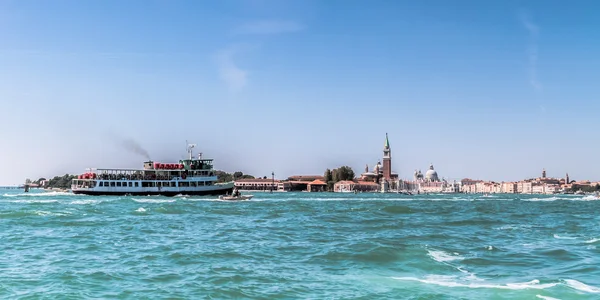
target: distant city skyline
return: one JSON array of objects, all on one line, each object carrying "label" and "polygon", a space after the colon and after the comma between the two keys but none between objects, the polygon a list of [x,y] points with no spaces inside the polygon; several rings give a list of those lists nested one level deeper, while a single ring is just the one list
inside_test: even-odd
[{"label": "distant city skyline", "polygon": [[297,174],[322,174],[325,169],[348,165],[358,174],[381,159],[386,131],[389,135],[393,158],[392,170],[408,180],[416,168],[425,171],[432,162],[441,177],[510,181],[538,177],[545,167],[549,177],[600,180],[594,159],[599,143],[596,138],[599,87],[593,82],[599,73],[600,23],[596,15],[597,2],[517,1],[488,2],[470,1],[398,1],[373,3],[365,1],[284,1],[254,0],[208,2],[186,1],[0,1],[0,84],[2,143],[0,150],[0,185],[21,184],[27,179],[83,172],[88,167],[141,167],[144,156],[125,150],[121,140],[135,139],[155,161],[175,161],[185,155],[185,140],[198,144],[197,151],[215,159],[216,169],[283,178]]}]

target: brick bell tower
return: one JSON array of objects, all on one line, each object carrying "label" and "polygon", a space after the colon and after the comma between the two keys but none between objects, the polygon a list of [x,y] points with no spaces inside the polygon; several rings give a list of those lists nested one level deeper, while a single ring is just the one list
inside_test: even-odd
[{"label": "brick bell tower", "polygon": [[386,138],[383,151],[383,177],[388,181],[392,180],[391,179],[391,150],[388,137],[388,135],[386,132]]}]

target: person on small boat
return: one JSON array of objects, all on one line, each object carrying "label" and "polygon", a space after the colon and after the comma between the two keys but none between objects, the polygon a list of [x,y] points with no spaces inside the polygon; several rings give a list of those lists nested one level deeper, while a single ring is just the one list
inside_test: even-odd
[{"label": "person on small boat", "polygon": [[239,197],[240,195],[240,193],[238,189],[236,187],[233,191],[233,195],[231,196],[235,197]]}]

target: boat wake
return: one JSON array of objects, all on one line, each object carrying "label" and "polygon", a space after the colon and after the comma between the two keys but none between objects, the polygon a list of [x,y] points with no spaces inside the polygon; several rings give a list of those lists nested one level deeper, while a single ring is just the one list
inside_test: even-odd
[{"label": "boat wake", "polygon": [[133,199],[133,201],[140,203],[171,203],[177,201],[174,199]]},{"label": "boat wake", "polygon": [[65,192],[60,192],[52,191],[54,192],[49,192],[31,193],[27,193],[11,194],[6,193],[2,196],[4,197],[42,197],[63,196],[74,196],[74,194],[73,193]]}]

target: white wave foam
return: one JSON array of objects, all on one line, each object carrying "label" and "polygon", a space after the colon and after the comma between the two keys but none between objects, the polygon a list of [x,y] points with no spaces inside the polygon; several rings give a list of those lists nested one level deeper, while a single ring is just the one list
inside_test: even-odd
[{"label": "white wave foam", "polygon": [[572,197],[564,196],[560,197],[554,196],[546,198],[538,198],[538,197],[526,199],[520,199],[523,201],[542,201],[540,202],[549,201],[557,201],[561,200],[568,201],[589,201],[600,200],[600,198],[594,195],[587,195],[589,196],[577,197]]},{"label": "white wave foam", "polygon": [[71,202],[70,204],[75,205],[79,205],[96,204],[100,202],[101,201],[96,200],[92,200],[90,199],[88,200],[76,200]]},{"label": "white wave foam", "polygon": [[525,229],[529,229],[533,228],[533,225],[525,224],[516,224],[512,225],[506,225],[494,228],[496,230],[514,230]]},{"label": "white wave foam", "polygon": [[592,293],[600,293],[600,288],[588,285],[573,279],[564,279],[565,283],[570,287],[577,290]]},{"label": "white wave foam", "polygon": [[591,239],[587,241],[584,242],[590,244],[595,243],[600,241],[600,240],[599,238],[595,238]]},{"label": "white wave foam", "polygon": [[147,210],[142,207],[139,208],[135,211],[138,212],[147,212],[145,211]]},{"label": "white wave foam", "polygon": [[169,203],[174,202],[177,200],[173,199],[132,199],[136,202],[141,203]]},{"label": "white wave foam", "polygon": [[55,203],[59,201],[57,200],[39,199],[35,200],[17,200],[11,201],[9,202],[16,203]]},{"label": "white wave foam", "polygon": [[448,280],[449,278],[446,276],[432,276],[430,275],[423,279],[412,277],[392,277],[393,279],[409,281],[417,281],[422,283],[431,284],[448,287],[482,288],[508,289],[511,290],[534,289],[544,289],[552,287],[559,283],[552,283],[540,284],[539,280],[535,279],[531,281],[522,283],[491,284],[471,283],[462,283],[454,281]]},{"label": "white wave foam", "polygon": [[536,295],[536,297],[541,299],[548,300],[560,300],[560,299],[547,296],[540,295]]},{"label": "white wave foam", "polygon": [[66,216],[71,214],[69,213],[63,212],[59,212],[41,211],[34,211],[35,214],[39,216]]},{"label": "white wave foam", "polygon": [[543,198],[537,198],[522,199],[522,201],[539,201],[543,202],[548,201],[565,200],[570,200],[567,198],[561,198],[554,196],[553,197]]},{"label": "white wave foam", "polygon": [[[226,200],[221,200],[217,198],[216,199],[214,198],[183,198],[181,199],[185,201],[198,202],[208,202],[224,201]],[[232,201],[228,201],[226,202],[230,202]]]},{"label": "white wave foam", "polygon": [[431,250],[426,250],[428,251],[428,255],[438,262],[445,262],[459,260],[465,259],[457,253],[450,254],[443,251]]},{"label": "white wave foam", "polygon": [[573,240],[578,238],[577,237],[561,236],[557,234],[554,234],[553,237],[557,239]]},{"label": "white wave foam", "polygon": [[52,191],[54,192],[49,192],[29,193],[9,194],[7,193],[2,196],[4,197],[38,197],[59,196],[71,196],[75,195],[73,193],[65,192],[60,192]]}]

